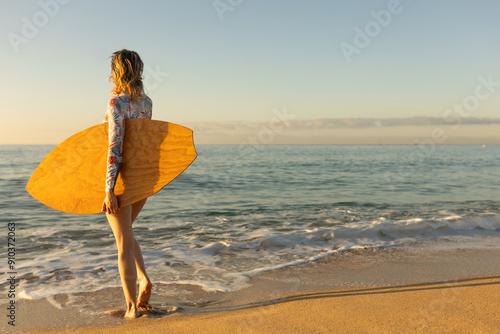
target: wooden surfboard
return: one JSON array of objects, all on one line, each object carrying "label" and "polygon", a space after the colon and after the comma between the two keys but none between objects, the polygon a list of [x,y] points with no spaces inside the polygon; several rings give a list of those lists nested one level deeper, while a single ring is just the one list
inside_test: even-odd
[{"label": "wooden surfboard", "polygon": [[[89,214],[100,213],[105,195],[106,164],[108,148],[108,123],[103,123],[84,130],[67,139],[50,152],[33,173],[25,189],[41,203],[60,211],[78,214]],[[139,118],[126,120],[122,164],[115,187],[115,191],[121,208],[155,194],[178,176],[192,163],[197,156],[193,141],[193,134],[191,130],[182,126],[168,122]]]}]

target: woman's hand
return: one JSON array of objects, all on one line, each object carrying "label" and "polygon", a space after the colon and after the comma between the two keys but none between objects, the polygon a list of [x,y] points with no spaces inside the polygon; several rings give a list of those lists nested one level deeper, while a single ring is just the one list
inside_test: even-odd
[{"label": "woman's hand", "polygon": [[119,210],[118,201],[113,191],[109,192],[107,190],[106,195],[106,196],[103,203],[101,211],[106,212],[110,214],[114,214],[115,213]]}]

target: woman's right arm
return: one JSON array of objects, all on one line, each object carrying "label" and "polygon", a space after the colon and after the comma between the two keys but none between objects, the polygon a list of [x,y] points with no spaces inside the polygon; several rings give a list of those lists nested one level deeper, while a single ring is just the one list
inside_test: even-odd
[{"label": "woman's right arm", "polygon": [[107,159],[106,180],[105,191],[106,189],[106,196],[103,205],[102,211],[106,211],[109,213],[115,213],[118,209],[118,203],[114,194],[114,190],[118,174],[121,166],[122,158],[123,141],[125,129],[125,119],[121,110],[118,98],[114,98],[109,101],[107,111],[106,117],[108,121],[108,142],[109,142]]}]

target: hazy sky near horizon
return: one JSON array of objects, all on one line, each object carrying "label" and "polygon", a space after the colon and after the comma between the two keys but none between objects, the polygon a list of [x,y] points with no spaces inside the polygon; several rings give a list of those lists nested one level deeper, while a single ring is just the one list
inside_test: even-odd
[{"label": "hazy sky near horizon", "polygon": [[[223,0],[161,1],[3,0],[0,4],[0,67],[2,75],[0,81],[2,124],[0,134],[0,143],[58,143],[74,133],[102,121],[110,94],[110,54],[124,47],[139,52],[144,62],[147,92],[153,100],[153,118],[186,125],[208,122],[267,122],[274,117],[273,110],[285,108],[296,119],[335,118],[384,118],[424,116],[437,117],[449,116],[498,118],[500,107],[500,2],[496,0],[466,1],[462,0],[316,1]],[[454,106],[469,103],[469,111],[447,111]]]}]

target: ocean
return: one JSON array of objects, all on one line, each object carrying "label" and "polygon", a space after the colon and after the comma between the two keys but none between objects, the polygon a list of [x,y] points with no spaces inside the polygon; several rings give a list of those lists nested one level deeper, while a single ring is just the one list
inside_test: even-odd
[{"label": "ocean", "polygon": [[[348,250],[409,245],[422,240],[450,238],[457,242],[465,242],[491,235],[499,235],[500,229],[500,146],[346,145],[197,145],[198,157],[183,174],[149,199],[134,225],[135,236],[141,246],[149,276],[159,289],[170,284],[185,283],[196,285],[208,291],[234,291],[245,287],[250,277],[262,272],[324,258],[328,255]],[[112,287],[121,287],[117,264],[117,253],[114,238],[104,214],[88,215],[72,215],[56,211],[38,202],[26,192],[25,187],[32,172],[54,146],[0,146],[0,209],[5,243],[8,235],[7,222],[16,223],[15,268],[18,280],[17,299],[41,299],[63,293],[71,294],[98,291]],[[7,294],[0,296],[5,303]],[[0,286],[7,287],[5,280]]]}]

